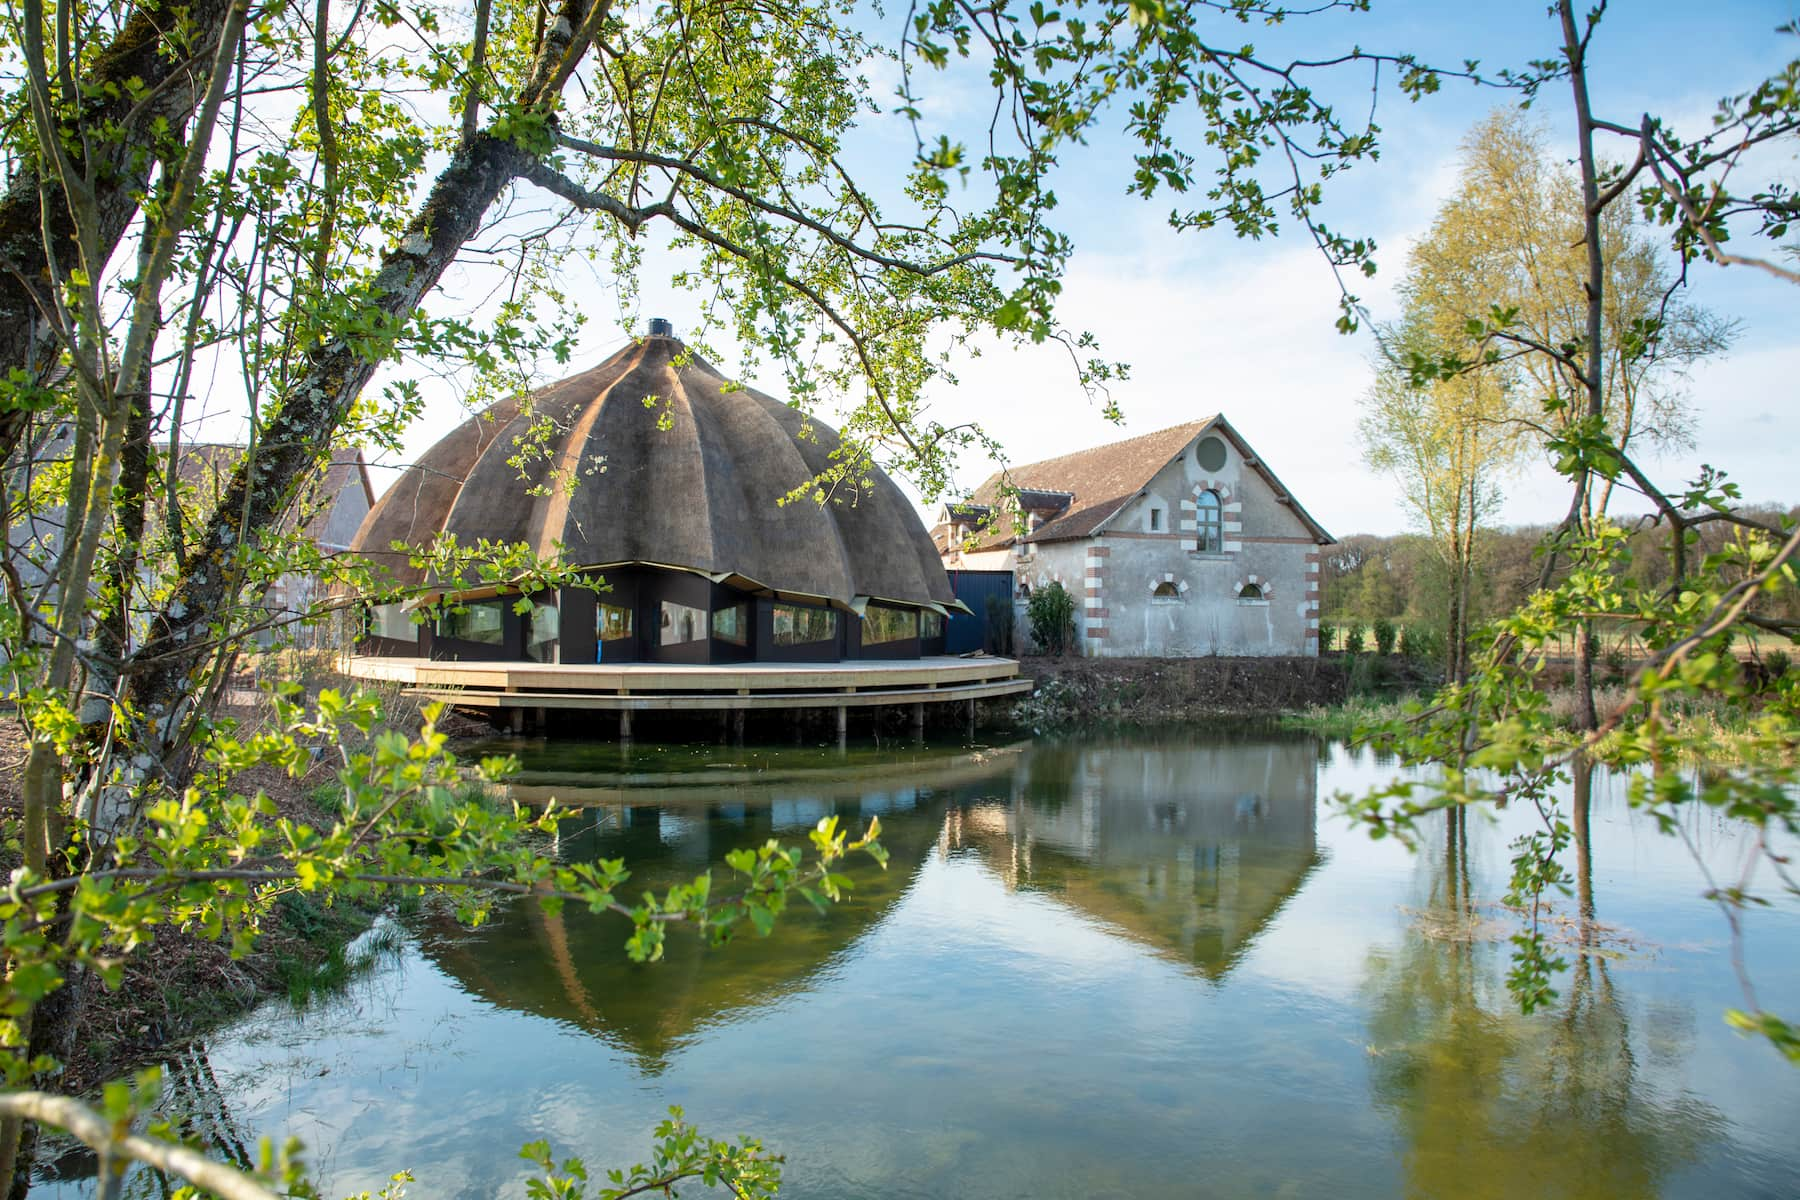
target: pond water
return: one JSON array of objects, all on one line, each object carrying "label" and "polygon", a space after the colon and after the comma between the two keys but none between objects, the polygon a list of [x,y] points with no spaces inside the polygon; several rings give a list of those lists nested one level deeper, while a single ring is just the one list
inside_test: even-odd
[{"label": "pond water", "polygon": [[[429,909],[400,921],[398,947],[345,993],[300,1011],[272,1002],[172,1063],[174,1100],[195,1110],[195,1127],[227,1147],[298,1135],[328,1197],[379,1187],[394,1170],[412,1170],[414,1196],[523,1196],[520,1144],[540,1138],[596,1167],[636,1162],[669,1104],[716,1137],[750,1132],[787,1157],[783,1194],[795,1197],[1790,1197],[1800,1194],[1800,1070],[1726,1028],[1720,1014],[1739,1003],[1727,933],[1686,847],[1628,808],[1620,781],[1595,778],[1587,823],[1592,860],[1580,894],[1557,905],[1570,966],[1549,1009],[1522,1017],[1504,990],[1511,916],[1493,904],[1505,887],[1507,846],[1528,817],[1470,818],[1460,840],[1437,831],[1419,854],[1369,838],[1333,814],[1329,797],[1390,778],[1392,764],[1304,736],[1182,731],[896,750],[657,748],[526,744],[520,795],[584,805],[559,842],[564,857],[624,857],[648,886],[689,878],[735,847],[803,836],[822,815],[882,819],[890,869],[857,863],[855,897],[825,915],[793,910],[772,936],[705,951],[677,933],[665,963],[633,967],[622,954],[623,921],[514,903],[474,932]],[[1752,919],[1745,949],[1764,1003],[1791,1016],[1800,1005],[1800,918],[1790,903]],[[1749,842],[1732,823],[1695,813],[1688,838],[1715,868],[1739,864]],[[38,1192],[85,1191],[83,1182],[45,1179]]]}]

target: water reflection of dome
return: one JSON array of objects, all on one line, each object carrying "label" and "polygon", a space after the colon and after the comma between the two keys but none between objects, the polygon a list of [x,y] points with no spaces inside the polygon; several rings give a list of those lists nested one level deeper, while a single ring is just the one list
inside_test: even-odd
[{"label": "water reflection of dome", "polygon": [[565,858],[622,857],[634,868],[631,893],[689,881],[737,846],[757,845],[771,836],[795,843],[820,815],[837,814],[852,829],[881,814],[888,869],[856,864],[849,899],[818,916],[798,900],[767,940],[745,934],[745,944],[708,949],[686,931],[670,936],[663,962],[642,967],[628,962],[622,948],[630,926],[619,918],[569,910],[555,919],[528,902],[505,905],[482,931],[469,935],[444,914],[425,918],[420,947],[439,967],[489,1004],[560,1020],[622,1047],[652,1074],[699,1029],[758,1009],[807,986],[876,924],[904,894],[942,833],[944,805],[1003,789],[1019,755],[992,751],[921,762],[885,763],[882,788],[865,772],[847,783],[825,768],[773,784],[690,784],[631,791],[599,787],[593,795],[558,797],[598,809],[586,832],[561,839]]},{"label": "water reflection of dome", "polygon": [[1317,748],[1312,738],[1264,742],[1254,749],[1230,745],[1195,746],[1179,739],[1155,746],[1120,745],[1031,754],[1016,781],[1011,806],[987,806],[980,815],[951,813],[954,841],[984,852],[1012,887],[1049,894],[1162,954],[1217,980],[1227,974],[1320,862],[1316,833]]},{"label": "water reflection of dome", "polygon": [[[562,840],[566,858],[620,857],[635,869],[631,894],[690,880],[733,848],[775,837],[794,843],[821,814],[836,813],[852,826],[880,814],[890,868],[858,868],[852,898],[820,918],[799,905],[765,939],[709,951],[688,934],[671,937],[665,963],[636,967],[624,958],[625,921],[570,911],[557,920],[525,902],[505,907],[485,931],[466,935],[443,918],[425,931],[423,951],[462,985],[497,1006],[550,1017],[617,1044],[654,1073],[700,1029],[755,1013],[827,977],[902,898],[932,853],[973,853],[1010,888],[1040,892],[1077,914],[1211,980],[1227,974],[1319,862],[1314,821],[1316,751],[1310,739],[1227,747],[1138,740],[1077,749],[1055,744],[867,765],[787,774],[777,782],[710,783],[664,774],[664,786],[580,787],[547,771],[521,785],[522,798],[589,805],[596,825]],[[1237,802],[1244,794],[1259,797],[1254,820],[1242,819]]]}]

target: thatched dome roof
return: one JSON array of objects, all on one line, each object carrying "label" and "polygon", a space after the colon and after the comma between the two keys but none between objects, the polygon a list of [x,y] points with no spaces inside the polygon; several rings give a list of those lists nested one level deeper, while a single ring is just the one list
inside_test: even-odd
[{"label": "thatched dome roof", "polygon": [[[841,485],[823,505],[804,499],[779,506],[778,499],[827,468],[840,441],[836,432],[760,391],[731,389],[720,374],[670,336],[650,336],[588,371],[529,395],[496,403],[437,442],[375,505],[357,535],[356,550],[385,563],[403,583],[432,582],[388,550],[395,541],[416,547],[447,531],[466,547],[482,539],[528,545],[545,558],[559,552],[565,564],[600,567],[642,563],[736,576],[761,588],[850,604],[869,598],[917,604],[950,604],[954,596],[929,535],[913,507],[889,478],[874,470],[865,486]],[[532,428],[545,425],[549,435],[537,440]]]}]

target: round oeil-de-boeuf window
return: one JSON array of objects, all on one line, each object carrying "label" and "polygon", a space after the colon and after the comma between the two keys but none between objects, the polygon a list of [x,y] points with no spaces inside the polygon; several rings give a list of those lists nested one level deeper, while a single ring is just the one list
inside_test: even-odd
[{"label": "round oeil-de-boeuf window", "polygon": [[1199,466],[1208,471],[1216,471],[1224,466],[1226,459],[1226,447],[1221,438],[1210,436],[1201,440],[1196,447],[1196,459]]}]

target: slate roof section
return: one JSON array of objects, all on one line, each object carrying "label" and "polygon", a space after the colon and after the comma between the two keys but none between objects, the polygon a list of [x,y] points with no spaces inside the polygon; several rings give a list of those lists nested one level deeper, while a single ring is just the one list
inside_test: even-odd
[{"label": "slate roof section", "polygon": [[[996,549],[1024,540],[1038,543],[1089,537],[1098,532],[1169,463],[1206,432],[1224,436],[1245,464],[1258,472],[1322,545],[1335,540],[1307,513],[1222,415],[1216,416],[995,473],[979,486],[966,507],[985,507],[994,514],[977,537],[974,550]],[[1002,503],[1001,488],[1007,481],[1018,490],[1021,509],[1040,518],[1038,528],[1020,538]]]},{"label": "slate roof section", "polygon": [[949,520],[974,525],[978,525],[985,522],[992,517],[994,511],[993,507],[968,503],[950,502],[945,507]]},{"label": "slate roof section", "polygon": [[[880,471],[870,471],[863,485],[841,485],[823,503],[779,501],[829,468],[840,442],[836,431],[761,391],[738,389],[672,336],[652,336],[629,345],[597,367],[526,396],[504,400],[464,423],[426,452],[383,496],[357,533],[357,550],[389,567],[399,583],[455,588],[457,580],[428,579],[388,550],[394,541],[416,547],[447,531],[466,547],[484,538],[504,544],[527,543],[536,553],[582,568],[642,564],[693,570],[717,577],[734,575],[770,591],[813,597],[848,606],[867,598],[923,605],[956,603],[934,545],[904,493]],[[549,431],[534,441],[534,425]]]},{"label": "slate roof section", "polygon": [[[335,450],[323,473],[315,476],[282,527],[290,528],[295,515],[302,520],[301,530],[327,552],[348,551],[357,526],[346,526],[341,514],[349,510],[358,522],[376,502],[367,468],[360,449]],[[198,512],[210,513],[220,500],[248,447],[241,443],[198,442],[181,445],[176,467],[177,478],[191,491]]]}]

